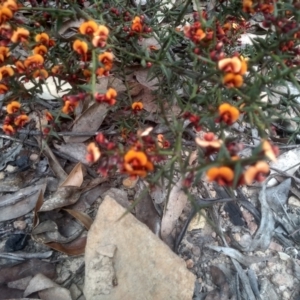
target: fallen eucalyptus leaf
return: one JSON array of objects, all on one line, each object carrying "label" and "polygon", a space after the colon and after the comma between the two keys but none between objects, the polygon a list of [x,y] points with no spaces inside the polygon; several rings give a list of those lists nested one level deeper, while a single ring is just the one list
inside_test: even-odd
[{"label": "fallen eucalyptus leaf", "polygon": [[82,185],[83,181],[83,172],[82,165],[79,161],[79,163],[77,163],[68,176],[63,183],[61,183],[60,187],[65,187],[70,186],[79,187]]},{"label": "fallen eucalyptus leaf", "polygon": [[175,227],[176,223],[182,212],[187,202],[187,196],[182,189],[182,178],[180,178],[176,184],[173,187],[170,193],[166,208],[165,213],[163,216],[161,226],[161,235],[163,240],[166,240],[171,233]]},{"label": "fallen eucalyptus leaf", "polygon": [[235,259],[245,266],[250,266],[251,264],[260,262],[270,260],[270,257],[257,257],[251,256],[253,257],[247,256],[245,256],[238,251],[232,248],[226,247],[222,247],[210,245],[207,245],[207,247],[211,249]]},{"label": "fallen eucalyptus leaf", "polygon": [[267,180],[263,185],[263,187],[259,194],[259,199],[261,206],[261,221],[258,229],[254,236],[252,241],[247,247],[241,245],[237,242],[233,240],[232,243],[235,247],[242,251],[250,251],[248,252],[254,251],[258,249],[265,250],[269,247],[272,237],[274,233],[275,226],[275,222],[272,211],[270,208],[266,199],[266,188]]},{"label": "fallen eucalyptus leaf", "polygon": [[44,300],[54,300],[52,299],[59,300],[72,300],[71,294],[69,290],[65,288],[59,286],[51,288],[42,290],[43,291],[39,291],[39,296]]},{"label": "fallen eucalyptus leaf", "polygon": [[17,192],[12,195],[10,194],[0,197],[0,222],[17,218],[24,215],[34,209],[40,193],[40,190],[43,194],[46,188],[46,184],[38,184],[40,185],[33,186],[33,185],[26,188],[22,189],[18,192]]},{"label": "fallen eucalyptus leaf", "polygon": [[[102,123],[105,118],[108,111],[108,106],[105,104],[93,103],[90,107],[85,110],[75,121],[74,125],[71,132],[75,133],[88,132],[95,132],[98,130]],[[69,143],[78,143],[83,142],[90,138],[90,136],[67,136],[63,138],[65,139],[64,140]]]},{"label": "fallen eucalyptus leaf", "polygon": [[0,272],[0,284],[5,283],[6,283],[17,280],[21,278],[29,276],[33,276],[39,273],[41,273],[50,278],[54,278],[56,273],[55,269],[55,265],[52,263],[44,262],[38,259],[32,259],[27,261],[26,261],[14,266],[5,267],[1,267]]},{"label": "fallen eucalyptus leaf", "polygon": [[142,180],[139,180],[136,185],[136,193],[135,198],[137,202],[136,206],[135,207],[136,218],[143,223],[147,225],[152,232],[157,235],[159,235],[160,229],[160,217],[157,212],[148,191],[146,186]]},{"label": "fallen eucalyptus leaf", "polygon": [[83,224],[87,230],[89,230],[93,222],[93,220],[86,214],[82,212],[70,209],[63,209],[66,211],[75,218]]},{"label": "fallen eucalyptus leaf", "polygon": [[1,150],[0,157],[0,171],[4,169],[9,162],[15,161],[16,158],[19,154],[23,146],[21,145],[23,144],[20,144],[16,146],[9,149],[9,151],[3,152]]},{"label": "fallen eucalyptus leaf", "polygon": [[76,203],[80,196],[82,191],[81,188],[74,186],[61,186],[63,187],[59,187],[57,191],[51,198],[44,202],[42,206],[39,211],[40,212],[50,211],[55,209],[60,208]]},{"label": "fallen eucalyptus leaf", "polygon": [[43,274],[39,273],[34,276],[29,283],[25,291],[24,290],[24,295],[25,297],[29,295],[42,290],[47,289],[58,286],[57,284]]}]

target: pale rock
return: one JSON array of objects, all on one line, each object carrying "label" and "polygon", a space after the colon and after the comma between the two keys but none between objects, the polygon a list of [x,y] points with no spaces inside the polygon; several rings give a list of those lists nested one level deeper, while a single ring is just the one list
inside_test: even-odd
[{"label": "pale rock", "polygon": [[85,256],[85,281],[84,294],[87,300],[132,300],[149,299],[188,300],[192,299],[195,281],[195,277],[191,272],[187,270],[185,262],[169,249],[169,247],[150,231],[147,226],[138,221],[132,214],[125,214],[127,210],[120,206],[111,196],[106,196],[100,207],[95,220],[88,234]]},{"label": "pale rock", "polygon": [[27,224],[25,221],[19,220],[18,221],[14,221],[13,224],[14,228],[18,230],[24,230],[26,228]]},{"label": "pale rock", "polygon": [[125,208],[130,208],[130,203],[128,200],[127,192],[121,189],[115,188],[111,188],[105,192],[102,197],[104,198],[107,196],[112,197],[110,198],[116,199],[116,200],[119,204]]},{"label": "pale rock", "polygon": [[192,269],[194,265],[194,263],[192,259],[188,259],[187,261],[186,259],[186,265],[188,269]]},{"label": "pale rock", "polygon": [[288,205],[298,207],[300,207],[300,201],[297,197],[293,196],[292,196],[290,197],[289,197],[288,201]]},{"label": "pale rock", "polygon": [[285,287],[292,288],[294,285],[294,278],[293,276],[288,274],[286,272],[281,274],[280,273],[276,273],[272,276],[271,281],[272,283],[280,288],[281,287]]}]

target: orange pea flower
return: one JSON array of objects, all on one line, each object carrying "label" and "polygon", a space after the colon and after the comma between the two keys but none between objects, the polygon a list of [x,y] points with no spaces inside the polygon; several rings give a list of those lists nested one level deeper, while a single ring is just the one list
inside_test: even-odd
[{"label": "orange pea flower", "polygon": [[243,0],[243,8],[242,8],[244,12],[249,13],[253,13],[256,11],[253,8],[253,1],[249,0]]},{"label": "orange pea flower", "polygon": [[31,56],[29,56],[26,60],[25,58],[24,64],[25,68],[32,68],[30,69],[38,68],[42,66],[44,62],[44,58],[40,54],[36,54]]},{"label": "orange pea flower", "polygon": [[48,34],[46,33],[39,33],[41,34],[37,34],[35,37],[35,41],[40,44],[47,46],[49,45],[50,38]]},{"label": "orange pea flower", "polygon": [[274,11],[274,6],[271,4],[261,4],[260,8],[259,6],[261,12],[267,14],[272,14]]},{"label": "orange pea flower", "polygon": [[201,29],[197,29],[195,33],[192,38],[193,42],[198,43],[206,37],[206,33]]},{"label": "orange pea flower", "polygon": [[225,104],[221,104],[218,109],[220,121],[221,121],[227,124],[227,125],[231,125],[238,120],[240,114],[238,109],[235,107],[227,103],[223,103]]},{"label": "orange pea flower", "polygon": [[49,122],[54,120],[54,118],[52,114],[48,111],[46,111],[45,114],[46,120]]},{"label": "orange pea flower", "polygon": [[0,9],[0,24],[4,24],[6,21],[10,20],[13,16],[13,12],[9,8],[5,7],[2,6]]},{"label": "orange pea flower", "polygon": [[113,59],[114,57],[112,53],[110,52],[105,52],[103,53],[98,56],[99,63],[100,61],[103,64],[105,69],[107,70],[111,70],[112,66]]},{"label": "orange pea flower", "polygon": [[26,115],[22,114],[20,115],[16,117],[15,116],[14,123],[15,125],[19,127],[23,127],[29,120],[29,117]]},{"label": "orange pea flower", "polygon": [[71,112],[73,112],[78,105],[78,102],[72,102],[67,100],[66,102],[65,100],[65,103],[62,109],[62,111],[63,113],[68,114]]},{"label": "orange pea flower", "polygon": [[40,45],[33,48],[33,54],[41,54],[39,55],[44,56],[48,51],[47,47],[43,45]]},{"label": "orange pea flower", "polygon": [[105,75],[107,75],[110,70],[112,69],[114,55],[110,52],[105,52],[101,54],[98,57],[99,62],[101,62],[104,66],[97,69],[96,73],[100,76]]},{"label": "orange pea flower", "polygon": [[48,73],[45,69],[38,69],[34,71],[32,75],[34,77],[32,78],[37,78],[44,79],[48,78],[49,74]]},{"label": "orange pea flower", "polygon": [[112,106],[113,105],[116,103],[116,99],[115,98],[117,97],[117,93],[115,89],[111,88],[109,88],[106,93],[105,96],[105,102]]},{"label": "orange pea flower", "polygon": [[2,130],[3,130],[5,134],[12,135],[17,131],[12,127],[14,126],[10,125],[5,125],[7,124],[3,125]]},{"label": "orange pea flower", "polygon": [[86,160],[89,162],[93,163],[97,162],[100,158],[101,157],[101,153],[99,149],[96,145],[96,143],[92,142],[87,147],[88,154],[86,156]]},{"label": "orange pea flower", "polygon": [[83,74],[87,81],[89,81],[92,75],[92,72],[88,69],[84,69],[83,72]]},{"label": "orange pea flower", "polygon": [[83,61],[85,61],[87,60],[88,44],[86,42],[79,40],[75,40],[73,44],[73,50],[76,52],[80,55],[81,55]]},{"label": "orange pea flower", "polygon": [[135,32],[140,33],[143,31],[143,25],[140,17],[136,16],[133,20],[132,22],[131,29],[131,30]]},{"label": "orange pea flower", "polygon": [[51,68],[51,72],[54,74],[60,74],[63,68],[63,66],[61,65],[55,65]]},{"label": "orange pea flower", "polygon": [[143,103],[141,102],[133,102],[131,106],[132,110],[138,112],[136,111],[141,111],[143,108]]},{"label": "orange pea flower", "polygon": [[265,156],[270,159],[270,160],[275,162],[277,160],[276,158],[279,154],[279,148],[276,146],[272,145],[269,141],[265,140],[263,140],[262,143],[262,149]]},{"label": "orange pea flower", "polygon": [[91,20],[89,21],[87,21],[81,24],[79,28],[79,32],[82,34],[92,35],[93,34],[98,30],[98,25],[95,21]]},{"label": "orange pea flower", "polygon": [[260,182],[264,181],[266,177],[269,173],[270,171],[269,166],[266,162],[262,161],[258,161],[255,165],[249,167],[245,172],[243,176],[244,180],[244,181],[247,185],[252,184],[253,181],[255,180],[259,182]]},{"label": "orange pea flower", "polygon": [[229,88],[233,88],[234,87],[238,88],[242,86],[244,81],[242,76],[238,74],[231,73],[227,73],[223,78],[223,84]]},{"label": "orange pea flower", "polygon": [[11,42],[15,43],[19,42],[23,42],[27,41],[28,38],[30,33],[27,29],[19,27],[18,27],[13,33],[11,37]]},{"label": "orange pea flower", "polygon": [[18,10],[18,6],[16,2],[13,0],[6,0],[2,5],[2,7],[5,7],[9,9],[13,12],[17,11]]},{"label": "orange pea flower", "polygon": [[4,94],[8,91],[8,87],[6,85],[2,84],[0,84],[0,94]]},{"label": "orange pea flower", "polygon": [[124,172],[132,176],[136,176],[145,177],[149,171],[153,171],[154,167],[151,161],[149,161],[147,156],[144,152],[140,151],[133,150],[129,150],[124,156],[124,165],[123,163]]},{"label": "orange pea flower", "polygon": [[12,67],[8,66],[4,66],[0,67],[0,79],[1,79],[8,76],[12,76],[14,75],[14,71]]},{"label": "orange pea flower", "polygon": [[16,64],[15,65],[17,69],[18,73],[25,73],[26,71],[26,69],[22,61],[18,61],[14,63]]},{"label": "orange pea flower", "polygon": [[21,106],[20,102],[16,101],[13,101],[7,105],[6,109],[8,114],[12,114],[18,112]]},{"label": "orange pea flower", "polygon": [[107,44],[105,43],[107,39],[109,34],[109,30],[106,26],[102,25],[99,25],[97,30],[94,34],[94,36],[92,42],[93,46],[96,47],[103,47]]},{"label": "orange pea flower", "polygon": [[165,149],[170,147],[170,142],[167,140],[165,138],[163,134],[158,134],[157,137],[157,142],[159,147]]},{"label": "orange pea flower", "polygon": [[212,153],[219,150],[221,147],[223,143],[223,141],[219,139],[218,140],[214,134],[215,133],[210,132],[205,134],[204,133],[203,139],[200,139],[198,136],[195,140],[196,144],[202,148],[203,148],[208,152],[211,154]]},{"label": "orange pea flower", "polygon": [[0,63],[3,63],[7,57],[8,58],[10,55],[9,49],[8,47],[0,46]]},{"label": "orange pea flower", "polygon": [[218,62],[218,66],[219,70],[223,71],[227,73],[232,73],[236,74],[243,75],[247,72],[247,65],[246,60],[241,60],[241,59],[237,57],[232,57],[234,58],[226,58],[222,59]]},{"label": "orange pea flower", "polygon": [[233,182],[234,177],[234,173],[232,169],[228,167],[224,166],[220,167],[214,167],[208,170],[206,174],[207,177],[210,182],[216,181],[220,186],[231,186]]}]

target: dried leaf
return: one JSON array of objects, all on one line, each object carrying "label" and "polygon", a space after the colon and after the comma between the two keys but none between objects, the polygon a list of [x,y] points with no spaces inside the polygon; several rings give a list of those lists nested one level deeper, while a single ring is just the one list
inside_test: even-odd
[{"label": "dried leaf", "polygon": [[84,225],[87,230],[89,230],[93,222],[93,220],[86,214],[82,212],[70,209],[63,209],[66,211],[71,215],[78,220]]},{"label": "dried leaf", "polygon": [[147,69],[140,69],[136,71],[135,70],[134,75],[135,75],[138,82],[144,86],[151,90],[156,90],[159,82],[157,78],[156,77],[150,80],[149,78],[151,75],[149,77],[149,70]]},{"label": "dried leaf", "polygon": [[39,292],[39,296],[44,300],[54,300],[52,299],[59,300],[72,300],[71,294],[69,290],[65,288],[58,286],[56,287],[50,288]]},{"label": "dried leaf", "polygon": [[[96,132],[99,128],[106,116],[108,110],[108,106],[105,104],[94,103],[77,118],[73,127],[72,128],[72,133],[91,132]],[[90,138],[90,136],[69,136],[64,138],[65,141],[71,143],[78,143],[83,142]]]},{"label": "dried leaf", "polygon": [[46,289],[58,286],[57,284],[43,274],[39,273],[33,277],[29,283],[29,284],[24,292],[24,295],[25,297],[33,293]]},{"label": "dried leaf", "polygon": [[75,160],[80,162],[86,165],[89,165],[89,163],[86,159],[87,150],[86,149],[86,145],[85,145],[82,143],[74,143],[58,144],[57,142],[53,142],[54,147],[60,152],[64,154],[66,154]]},{"label": "dried leaf", "polygon": [[83,181],[83,172],[82,165],[80,162],[76,164],[76,165],[72,170],[68,176],[65,180],[60,186],[61,187],[73,186],[74,187],[79,187],[82,185]]},{"label": "dried leaf", "polygon": [[63,186],[58,188],[57,192],[49,199],[43,204],[39,211],[40,212],[50,211],[55,209],[60,208],[76,203],[80,196],[82,192],[83,191],[79,188],[75,186]]},{"label": "dried leaf", "polygon": [[65,179],[67,176],[66,172],[63,169],[55,156],[52,151],[44,140],[41,141],[39,138],[36,138],[37,141],[40,147],[43,151],[43,154],[47,157],[49,165],[55,176],[61,180],[65,180]]},{"label": "dried leaf", "polygon": [[75,240],[70,243],[65,244],[55,243],[56,242],[47,243],[46,245],[53,249],[69,255],[80,255],[84,253],[85,251],[86,242],[87,238],[86,237],[82,237]]},{"label": "dried leaf", "polygon": [[166,238],[170,235],[174,228],[178,219],[180,216],[187,202],[187,195],[183,192],[182,187],[182,179],[180,178],[179,180],[171,190],[166,209],[165,213],[162,219],[161,228],[161,235],[163,240],[168,239]]},{"label": "dried leaf", "polygon": [[36,259],[32,259],[27,261],[26,261],[14,266],[4,267],[1,268],[0,273],[0,284],[5,283],[6,283],[17,280],[21,278],[29,276],[33,276],[39,273],[41,273],[50,278],[54,278],[54,277],[56,273],[55,269],[55,265],[52,263],[44,262],[40,260]]},{"label": "dried leaf", "polygon": [[136,206],[135,207],[136,218],[140,221],[147,225],[151,231],[157,235],[159,235],[160,227],[160,217],[157,212],[148,191],[146,185],[142,182],[144,181],[139,180],[136,186],[136,193],[135,198],[137,202]]},{"label": "dried leaf", "polygon": [[222,247],[210,245],[207,246],[207,247],[216,251],[223,254],[235,259],[245,266],[250,266],[251,264],[260,262],[270,260],[270,257],[258,257],[254,256],[250,257],[251,256],[245,256],[238,251],[232,248],[226,247]]},{"label": "dried leaf", "polygon": [[0,170],[2,170],[6,167],[7,163],[14,161],[15,161],[17,154],[18,156],[22,148],[22,144],[20,144],[16,146],[9,149],[9,151],[3,152],[1,150],[0,157]]},{"label": "dried leaf", "polygon": [[16,193],[3,196],[0,199],[0,222],[16,218],[24,215],[34,209],[40,193],[40,190],[43,194],[46,188],[46,184],[39,184],[41,185],[31,186],[23,189]]}]

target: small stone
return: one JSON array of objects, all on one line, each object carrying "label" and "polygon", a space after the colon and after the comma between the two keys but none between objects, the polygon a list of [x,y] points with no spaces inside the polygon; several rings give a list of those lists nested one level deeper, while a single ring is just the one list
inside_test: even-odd
[{"label": "small stone", "polygon": [[4,172],[0,172],[0,180],[4,179],[5,177],[5,173]]},{"label": "small stone", "polygon": [[24,221],[18,220],[20,221],[14,221],[13,224],[14,228],[18,230],[24,230],[26,228],[27,224],[25,221]]},{"label": "small stone", "polygon": [[6,172],[10,173],[16,170],[18,168],[16,166],[8,165],[7,166],[5,170]]},{"label": "small stone", "polygon": [[138,177],[134,179],[132,177],[128,177],[124,179],[123,179],[122,183],[125,188],[131,189],[135,187],[137,182],[139,178]]},{"label": "small stone", "polygon": [[200,247],[196,246],[192,246],[192,249],[191,250],[194,256],[195,255],[197,257],[199,257],[201,253],[201,251]]},{"label": "small stone", "polygon": [[70,291],[70,292],[72,299],[77,299],[81,296],[82,292],[81,291],[76,284],[72,283],[72,284],[69,289]]},{"label": "small stone", "polygon": [[271,242],[269,246],[269,249],[272,250],[279,252],[282,252],[283,251],[283,247],[280,245],[272,241]]},{"label": "small stone", "polygon": [[216,238],[217,235],[216,232],[212,232],[211,235],[213,238]]},{"label": "small stone", "polygon": [[192,269],[194,265],[194,263],[192,259],[188,259],[187,261],[186,259],[186,265],[188,269]]},{"label": "small stone", "polygon": [[293,196],[289,197],[288,201],[288,205],[294,206],[296,207],[300,207],[300,201],[297,197]]},{"label": "small stone", "polygon": [[293,276],[290,275],[286,273],[284,274],[276,273],[272,276],[271,281],[271,282],[282,290],[284,290],[287,288],[285,287],[292,288],[294,284],[294,280]]},{"label": "small stone", "polygon": [[233,235],[235,240],[239,242],[241,239],[241,237],[239,233],[234,233],[234,235]]},{"label": "small stone", "polygon": [[29,158],[30,158],[31,161],[37,161],[39,157],[39,155],[35,153],[32,153]]},{"label": "small stone", "polygon": [[[99,300],[126,299],[134,300],[147,299],[151,299],[188,300],[192,299],[195,281],[195,277],[186,267],[185,262],[169,249],[169,247],[150,231],[147,226],[143,224],[130,214],[126,214],[126,209],[120,205],[111,196],[106,196],[99,208],[96,218],[91,227],[88,233],[85,255],[85,281],[84,294],[87,300]],[[113,246],[114,250],[107,256],[107,245]],[[166,277],[169,281],[166,285]]]}]

